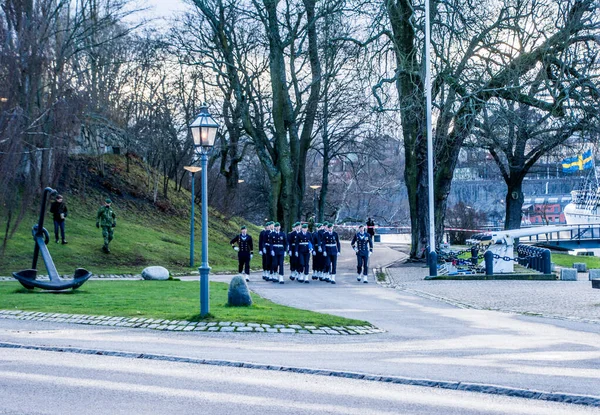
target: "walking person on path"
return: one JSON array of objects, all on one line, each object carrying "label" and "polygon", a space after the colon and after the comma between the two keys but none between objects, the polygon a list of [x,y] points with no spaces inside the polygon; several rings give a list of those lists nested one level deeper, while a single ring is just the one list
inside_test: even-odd
[{"label": "walking person on path", "polygon": [[367,229],[367,233],[371,236],[371,239],[374,239],[375,231],[375,224],[372,218],[370,217],[369,216],[366,222]]},{"label": "walking person on path", "polygon": [[103,252],[110,253],[109,244],[113,239],[114,233],[114,229],[116,226],[116,216],[114,212],[111,207],[112,203],[111,199],[107,198],[105,202],[104,206],[100,207],[97,213],[96,228],[102,228],[102,235],[104,240],[104,244],[102,248]]},{"label": "walking person on path", "polygon": [[[287,235],[280,230],[280,223],[275,221],[274,226],[275,230],[269,235],[269,241],[271,250],[270,253],[272,261],[271,268],[273,276],[271,280],[275,282],[278,281],[280,284],[284,284],[284,258],[288,249]],[[276,273],[279,273],[279,279],[275,279]]]},{"label": "walking person on path", "polygon": [[296,235],[295,247],[293,248],[295,257],[297,258],[297,266],[298,274],[297,278],[298,282],[309,283],[309,272],[310,254],[313,249],[312,242],[312,236],[310,232],[308,232],[308,224],[303,224],[300,232]]},{"label": "walking person on path", "polygon": [[351,246],[357,254],[357,280],[361,282],[361,270],[362,272],[362,279],[363,283],[368,283],[368,261],[373,249],[373,243],[370,234],[366,233],[364,225],[359,225],[359,232],[355,234],[351,242]]},{"label": "walking person on path", "polygon": [[337,259],[341,252],[341,247],[338,234],[333,231],[333,224],[329,223],[327,226],[327,231],[323,235],[322,242],[322,247],[325,258],[325,270],[326,274],[325,281],[336,284]]},{"label": "walking person on path", "polygon": [[290,257],[290,280],[295,280],[295,278],[299,277],[297,256],[294,254],[293,250],[296,244],[296,239],[300,229],[300,222],[295,222],[292,226],[292,231],[287,234],[288,248],[288,253]]},{"label": "walking person on path", "polygon": [[51,203],[50,212],[53,216],[54,226],[55,242],[59,244],[59,230],[62,243],[64,245],[68,243],[65,238],[65,219],[68,214],[68,210],[66,205],[63,200],[63,195],[57,195],[55,201]]},{"label": "walking person on path", "polygon": [[238,255],[238,272],[241,276],[243,270],[245,276],[245,280],[249,283],[250,262],[253,256],[253,240],[251,236],[247,234],[247,230],[246,226],[241,226],[240,231],[241,233],[232,239],[230,243],[235,251],[237,251]]},{"label": "walking person on path", "polygon": [[269,221],[265,223],[264,228],[259,235],[259,253],[262,258],[262,264],[263,272],[262,276],[263,280],[269,281],[270,279],[271,268],[270,261],[270,254],[269,235],[271,232],[270,226],[273,223]]}]

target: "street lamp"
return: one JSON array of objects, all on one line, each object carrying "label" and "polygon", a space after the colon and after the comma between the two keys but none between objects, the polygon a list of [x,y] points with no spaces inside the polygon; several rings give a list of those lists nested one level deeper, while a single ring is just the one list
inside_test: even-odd
[{"label": "street lamp", "polygon": [[195,223],[194,225],[195,217],[194,209],[195,191],[195,174],[202,169],[200,167],[192,166],[184,166],[184,170],[191,172],[191,216],[190,223],[191,221],[190,230],[190,267],[194,267],[194,233]]},{"label": "street lamp", "polygon": [[321,188],[321,186],[319,185],[310,185],[309,187],[314,190],[313,198],[314,208],[315,221],[318,221],[317,206],[317,190]]},{"label": "street lamp", "polygon": [[208,262],[208,230],[207,185],[207,170],[208,152],[214,145],[216,135],[219,125],[212,117],[209,113],[207,105],[203,104],[197,117],[189,126],[193,139],[196,151],[199,155],[201,160],[202,180],[202,263],[199,269],[200,275],[200,295],[201,317],[205,317],[209,312],[209,274],[210,268]]}]

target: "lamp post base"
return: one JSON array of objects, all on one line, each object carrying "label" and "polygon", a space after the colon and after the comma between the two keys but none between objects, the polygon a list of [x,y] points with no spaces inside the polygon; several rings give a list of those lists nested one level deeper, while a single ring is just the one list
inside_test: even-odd
[{"label": "lamp post base", "polygon": [[207,265],[203,265],[199,268],[200,278],[200,305],[201,311],[200,313],[201,317],[206,317],[209,312],[209,273],[211,268]]}]

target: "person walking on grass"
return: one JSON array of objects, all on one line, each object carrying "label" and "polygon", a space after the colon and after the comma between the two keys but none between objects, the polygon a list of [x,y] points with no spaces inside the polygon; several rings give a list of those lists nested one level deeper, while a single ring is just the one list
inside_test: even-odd
[{"label": "person walking on grass", "polygon": [[102,233],[104,240],[104,244],[102,248],[103,252],[110,253],[109,244],[113,239],[114,233],[114,229],[116,226],[116,216],[111,206],[112,202],[108,197],[105,201],[104,206],[100,207],[97,213],[96,228],[102,228]]},{"label": "person walking on grass", "polygon": [[68,211],[67,207],[63,200],[63,195],[57,195],[55,201],[51,204],[50,208],[50,212],[53,216],[54,226],[55,242],[59,244],[59,230],[62,243],[64,245],[68,243],[65,238],[65,218],[67,217]]},{"label": "person walking on grass", "polygon": [[241,275],[244,271],[246,282],[249,282],[250,262],[253,256],[253,241],[251,236],[247,234],[247,230],[246,226],[241,226],[240,234],[233,238],[230,242],[233,248],[238,254],[238,273]]}]

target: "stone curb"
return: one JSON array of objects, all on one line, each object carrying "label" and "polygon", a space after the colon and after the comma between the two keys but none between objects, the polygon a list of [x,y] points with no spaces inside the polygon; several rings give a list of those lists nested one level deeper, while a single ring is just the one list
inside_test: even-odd
[{"label": "stone curb", "polygon": [[16,310],[0,310],[0,319],[10,319],[55,322],[77,324],[150,329],[164,331],[191,331],[228,332],[241,333],[262,332],[288,334],[311,334],[334,335],[362,335],[384,333],[385,331],[373,326],[362,326],[324,327],[292,325],[275,325],[252,323],[230,322],[196,322],[147,318],[143,317],[139,318],[116,317],[57,313],[50,313]]},{"label": "stone curb", "polygon": [[251,369],[287,372],[302,374],[308,374],[368,381],[391,383],[416,386],[457,390],[515,397],[581,405],[595,407],[600,407],[600,397],[594,396],[549,392],[515,388],[493,385],[462,382],[447,381],[391,376],[382,376],[356,372],[307,368],[261,364],[237,361],[191,358],[145,353],[124,352],[96,349],[88,349],[72,347],[59,347],[26,345],[0,342],[0,348],[33,350],[68,353],[107,356],[195,364],[235,367]]}]

